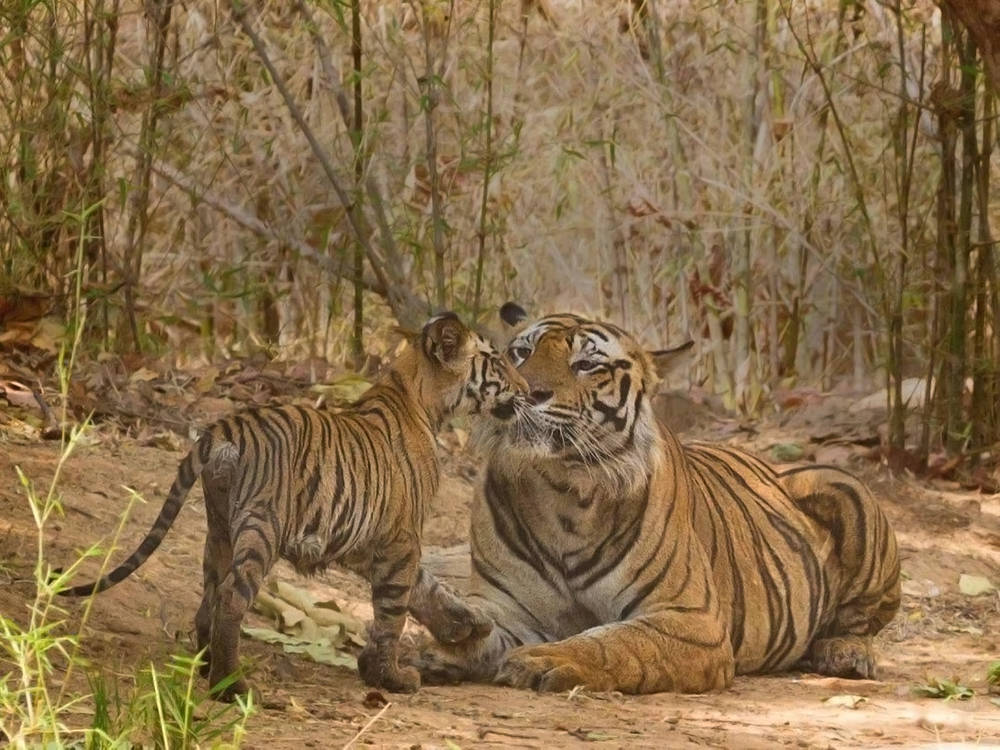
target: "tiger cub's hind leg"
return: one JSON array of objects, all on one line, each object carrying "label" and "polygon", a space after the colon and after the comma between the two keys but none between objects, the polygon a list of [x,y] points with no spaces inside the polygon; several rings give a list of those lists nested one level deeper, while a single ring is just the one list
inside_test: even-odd
[{"label": "tiger cub's hind leg", "polygon": [[[217,587],[211,625],[210,650],[210,685],[213,689],[224,679],[239,672],[238,642],[243,618],[254,600],[266,575],[276,560],[279,537],[276,518],[265,512],[244,514],[233,535],[232,548],[232,561],[229,571]],[[231,700],[238,694],[245,694],[249,688],[241,676],[217,694],[219,700]]]},{"label": "tiger cub's hind leg", "polygon": [[397,537],[377,551],[371,565],[371,578],[374,619],[366,645],[358,659],[359,674],[366,684],[394,692],[415,692],[420,686],[420,674],[414,667],[399,665],[400,637],[405,624],[411,592],[417,580],[419,568],[420,544],[416,534],[401,532]]},{"label": "tiger cub's hind leg", "polygon": [[217,587],[230,570],[232,563],[232,552],[229,523],[229,499],[239,453],[233,444],[227,441],[214,444],[210,459],[202,471],[202,482],[207,521],[207,532],[203,556],[203,597],[195,618],[197,650],[202,653],[203,664],[200,671],[204,678],[210,675],[211,656],[210,646],[212,619],[217,597]]},{"label": "tiger cub's hind leg", "polygon": [[209,513],[208,535],[205,543],[203,561],[203,596],[195,618],[195,626],[198,652],[202,652],[202,662],[201,673],[203,677],[209,677],[211,664],[211,633],[213,614],[218,597],[217,592],[218,587],[232,567],[232,550],[228,536],[228,529],[219,528],[218,524],[214,524]]}]

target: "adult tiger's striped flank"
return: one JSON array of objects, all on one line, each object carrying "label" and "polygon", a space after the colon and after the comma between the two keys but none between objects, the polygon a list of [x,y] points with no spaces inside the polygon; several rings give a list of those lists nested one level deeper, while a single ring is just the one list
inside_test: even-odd
[{"label": "adult tiger's striped flank", "polygon": [[647,352],[619,327],[574,315],[552,315],[523,326],[524,310],[509,304],[501,312],[508,322],[523,325],[509,342],[508,355],[528,384],[528,403],[495,437],[481,487],[474,500],[471,530],[472,600],[495,624],[488,636],[454,645],[431,644],[416,658],[426,680],[480,679],[553,691],[577,687],[638,693],[672,690],[698,692],[726,687],[736,674],[770,672],[804,664],[823,674],[871,678],[876,670],[872,637],[895,616],[901,591],[895,535],[870,491],[852,475],[835,467],[805,466],[781,472],[750,453],[729,446],[704,443],[683,444],[655,418],[650,402],[661,370],[678,360],[675,351]]},{"label": "adult tiger's striped flank", "polygon": [[[66,596],[85,596],[116,584],[136,570],[160,544],[199,474],[202,480],[208,525],[203,564],[204,594],[195,619],[198,649],[205,649],[205,672],[213,686],[239,669],[238,642],[241,622],[272,565],[283,557],[303,573],[315,573],[336,561],[371,580],[374,620],[367,644],[358,661],[360,674],[367,683],[394,691],[412,691],[420,685],[417,671],[397,663],[398,641],[408,610],[441,641],[455,642],[486,633],[491,625],[420,567],[420,538],[425,508],[438,487],[439,473],[434,437],[445,419],[453,413],[478,413],[499,421],[513,416],[512,400],[524,381],[488,342],[464,326],[452,312],[431,319],[371,388],[351,408],[338,412],[294,406],[252,409],[224,418],[209,427],[181,462],[170,492],[150,532],[127,560],[99,580],[63,591]],[[248,689],[241,678],[220,695],[227,699]]]}]

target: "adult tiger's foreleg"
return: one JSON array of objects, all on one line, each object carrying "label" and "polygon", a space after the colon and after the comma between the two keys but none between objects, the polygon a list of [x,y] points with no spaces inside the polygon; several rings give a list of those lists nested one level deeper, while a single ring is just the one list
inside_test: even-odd
[{"label": "adult tiger's foreleg", "polygon": [[547,691],[563,691],[579,686],[598,691],[613,690],[629,693],[648,693],[664,691],[701,692],[725,688],[732,683],[735,667],[731,643],[727,630],[716,617],[693,612],[662,611],[646,614],[632,619],[596,627],[561,641],[517,648],[509,654],[498,675],[498,681],[509,685]]},{"label": "adult tiger's foreleg", "polygon": [[489,627],[480,628],[481,635],[473,635],[463,640],[451,643],[444,643],[425,634],[417,635],[413,640],[406,659],[418,669],[425,684],[456,684],[464,681],[481,682],[490,682],[494,680],[507,654],[513,649],[524,644],[539,643],[547,640],[546,636],[514,618],[495,602],[470,594],[467,603]]},{"label": "adult tiger's foreleg", "polygon": [[418,575],[417,581],[411,593],[409,607],[411,614],[430,631],[434,638],[443,643],[460,643],[470,638],[480,639],[492,630],[492,621],[458,595],[422,566]]}]

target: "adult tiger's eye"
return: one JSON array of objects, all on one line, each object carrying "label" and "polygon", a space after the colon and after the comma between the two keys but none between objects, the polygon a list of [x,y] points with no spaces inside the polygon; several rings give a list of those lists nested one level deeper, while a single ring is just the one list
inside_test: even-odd
[{"label": "adult tiger's eye", "polygon": [[598,362],[591,360],[581,360],[572,364],[571,369],[575,372],[586,372],[595,369],[599,364]]},{"label": "adult tiger's eye", "polygon": [[531,349],[526,347],[511,347],[508,351],[508,355],[513,359],[520,361],[527,359],[531,354]]}]

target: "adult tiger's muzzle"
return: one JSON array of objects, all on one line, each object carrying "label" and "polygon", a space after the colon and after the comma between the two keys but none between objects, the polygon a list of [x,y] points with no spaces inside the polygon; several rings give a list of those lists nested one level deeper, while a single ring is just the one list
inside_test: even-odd
[{"label": "adult tiger's muzzle", "polygon": [[498,402],[491,410],[491,416],[502,421],[507,421],[514,417],[515,413],[515,408],[513,398],[511,398],[502,402]]},{"label": "adult tiger's muzzle", "polygon": [[498,364],[500,375],[506,382],[511,390],[500,397],[490,410],[491,416],[501,421],[510,421],[517,415],[519,404],[524,403],[529,389],[528,385],[517,369],[505,360],[501,359]]}]

